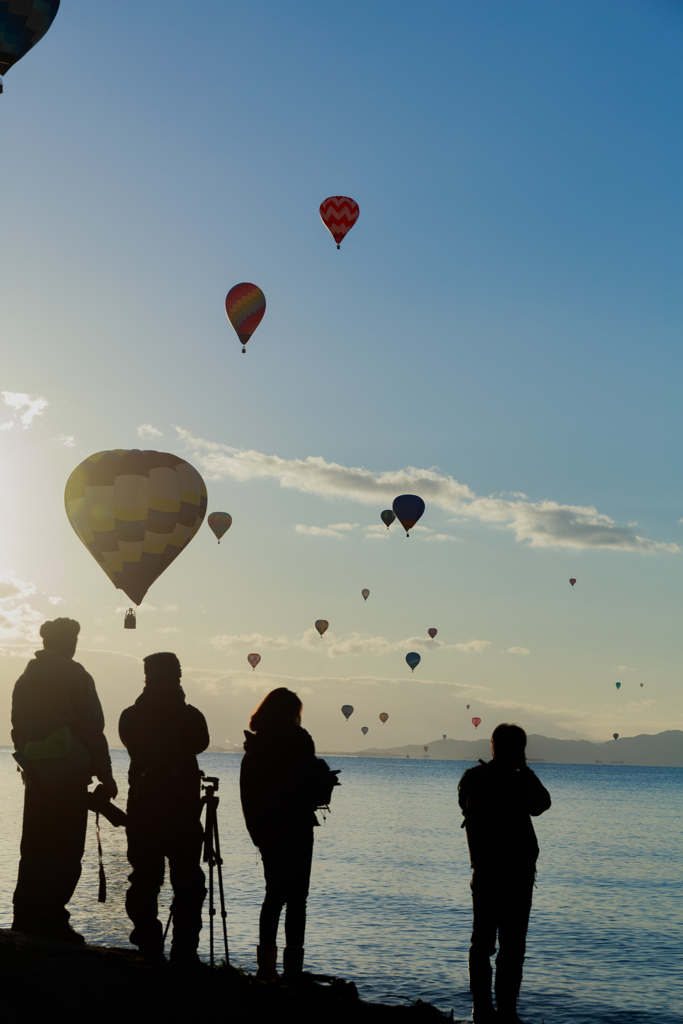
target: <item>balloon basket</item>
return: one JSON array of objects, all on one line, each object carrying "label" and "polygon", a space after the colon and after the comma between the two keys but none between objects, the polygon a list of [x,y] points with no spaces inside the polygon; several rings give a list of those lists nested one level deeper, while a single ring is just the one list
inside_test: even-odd
[{"label": "balloon basket", "polygon": [[136,629],[136,614],[134,608],[129,608],[125,615],[124,620],[124,629]]},{"label": "balloon basket", "polygon": [[246,349],[247,348],[243,347],[242,352],[242,354],[246,354]]}]

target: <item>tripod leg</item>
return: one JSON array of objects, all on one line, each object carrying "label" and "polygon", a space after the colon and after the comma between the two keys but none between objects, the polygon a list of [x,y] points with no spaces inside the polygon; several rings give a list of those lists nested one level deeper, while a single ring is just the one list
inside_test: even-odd
[{"label": "tripod leg", "polygon": [[217,823],[217,818],[214,823],[214,831],[217,868],[223,933],[224,939],[225,957],[226,967],[229,963],[228,939],[227,937],[226,916],[222,869],[222,859],[220,855],[220,846]]},{"label": "tripod leg", "polygon": [[173,915],[173,904],[171,904],[168,920],[164,931],[163,938],[163,942],[165,946],[168,933]]}]

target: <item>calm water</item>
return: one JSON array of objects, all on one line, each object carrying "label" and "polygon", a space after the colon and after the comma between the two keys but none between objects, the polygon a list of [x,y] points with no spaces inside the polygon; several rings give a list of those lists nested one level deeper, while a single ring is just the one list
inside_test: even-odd
[{"label": "calm water", "polygon": [[[680,791],[683,769],[542,764],[534,767],[553,797],[553,808],[535,822],[541,848],[520,1011],[535,1024],[683,1024],[681,899],[683,858]],[[466,1019],[470,1010],[466,965],[471,917],[467,847],[457,803],[457,783],[468,762],[327,757],[331,768],[341,768],[342,787],[335,790],[332,813],[316,835],[306,948],[307,968],[355,979],[363,998],[388,1002],[420,998]],[[239,755],[206,754],[199,758],[204,771],[220,778],[219,816],[226,888],[231,961],[254,971],[258,913],[262,896],[262,873],[257,854],[244,829],[238,798]],[[123,903],[126,883],[125,835],[104,822],[103,840],[108,882],[108,903],[97,904],[97,869],[94,827],[89,831],[83,876],[71,908],[74,926],[93,942],[127,946],[128,926]],[[5,822],[0,839],[0,926],[9,927],[20,835],[22,788],[8,749],[0,747],[0,789]],[[112,753],[118,786],[125,793],[127,755]]]}]

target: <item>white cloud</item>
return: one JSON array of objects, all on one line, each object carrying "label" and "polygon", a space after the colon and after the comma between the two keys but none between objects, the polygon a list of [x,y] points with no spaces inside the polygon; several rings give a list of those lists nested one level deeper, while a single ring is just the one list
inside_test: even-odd
[{"label": "white cloud", "polygon": [[18,579],[14,573],[10,570],[5,572],[0,573],[0,604],[8,600],[16,599],[34,594],[37,591],[35,585]]},{"label": "white cloud", "polygon": [[163,432],[156,428],[150,424],[142,424],[137,427],[137,433],[140,438],[144,440],[149,440],[163,436]]},{"label": "white cloud", "polygon": [[445,541],[455,541],[459,540],[455,536],[447,534],[438,533],[431,535],[424,539],[427,541],[434,541],[438,542]]},{"label": "white cloud", "polygon": [[436,470],[411,467],[396,471],[376,472],[329,462],[319,456],[310,456],[304,459],[287,459],[250,450],[244,450],[194,437],[181,428],[175,428],[187,451],[209,479],[231,478],[240,481],[255,479],[274,479],[284,487],[330,499],[336,498],[370,504],[388,504],[400,492],[418,492],[426,502],[461,517],[465,517],[513,531],[518,542],[527,541],[531,547],[544,548],[558,547],[571,549],[594,548],[646,552],[658,550],[679,552],[679,545],[653,541],[636,534],[631,527],[617,525],[614,520],[590,506],[567,505],[549,500],[532,502],[525,499],[496,496],[478,496],[466,485]]},{"label": "white cloud", "polygon": [[612,671],[617,672],[634,672],[638,670],[636,668],[624,665],[612,665]]},{"label": "white cloud", "polygon": [[176,627],[172,627],[157,628],[156,632],[160,634],[176,634],[181,631]]},{"label": "white cloud", "polygon": [[446,649],[454,648],[464,653],[480,653],[491,648],[492,645],[490,641],[473,639],[468,642],[451,645],[447,645]]},{"label": "white cloud", "polygon": [[342,533],[329,527],[325,528],[314,526],[310,526],[303,524],[296,524],[295,529],[297,533],[309,536],[320,536],[333,537],[338,539],[344,536]]},{"label": "white cloud", "polygon": [[216,649],[223,650],[243,644],[250,646],[254,651],[257,648],[282,649],[295,646],[297,642],[291,643],[285,636],[277,637],[272,637],[257,633],[234,635],[220,635],[210,638],[209,641]]},{"label": "white cloud", "polygon": [[[22,414],[19,417],[19,421],[25,429],[30,425],[35,417],[41,415],[43,411],[48,405],[48,401],[41,397],[34,397],[24,393],[15,393],[7,391],[1,391],[5,404]],[[3,429],[7,429],[6,425]]]},{"label": "white cloud", "polygon": [[48,596],[48,603],[52,605],[58,605],[66,603],[64,598],[57,596]]},{"label": "white cloud", "polygon": [[13,429],[14,425],[14,421],[10,420],[0,425],[0,431],[4,431],[8,430]]},{"label": "white cloud", "polygon": [[73,435],[60,435],[57,439],[59,443],[68,448],[72,448],[75,447],[75,439]]},{"label": "white cloud", "polygon": [[466,643],[446,645],[441,640],[432,640],[427,636],[416,636],[396,641],[392,641],[382,636],[371,637],[355,632],[340,640],[330,629],[321,638],[316,629],[312,627],[305,631],[300,639],[290,639],[285,636],[273,637],[257,633],[238,635],[220,635],[210,638],[208,642],[218,650],[233,649],[239,645],[248,645],[252,651],[259,652],[263,649],[292,649],[297,648],[320,652],[331,658],[337,658],[349,655],[371,655],[378,656],[397,653],[405,653],[412,650],[423,651],[439,649],[460,651],[464,653],[479,652],[490,649],[491,643],[485,640],[472,640]]},{"label": "white cloud", "polygon": [[530,655],[530,650],[526,648],[522,647],[509,647],[506,652],[519,655]]}]

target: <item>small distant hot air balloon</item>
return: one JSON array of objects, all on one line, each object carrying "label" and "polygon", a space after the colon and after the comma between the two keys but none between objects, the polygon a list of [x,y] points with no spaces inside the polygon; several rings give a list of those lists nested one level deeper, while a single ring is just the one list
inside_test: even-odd
[{"label": "small distant hot air balloon", "polygon": [[367,601],[368,596],[369,598],[370,593],[369,589],[365,588],[361,591],[364,601]]},{"label": "small distant hot air balloon", "polygon": [[641,682],[640,685],[641,688],[645,685]]},{"label": "small distant hot air balloon", "polygon": [[379,717],[382,723],[386,723],[388,719],[389,715],[384,712],[379,714]]},{"label": "small distant hot air balloon", "polygon": [[442,740],[446,740],[447,739],[447,735],[445,734],[444,733],[442,737],[444,739]]},{"label": "small distant hot air balloon", "polygon": [[577,581],[576,578],[570,578],[569,581],[572,586],[574,586]]},{"label": "small distant hot air balloon", "polygon": [[424,512],[425,506],[423,499],[416,495],[405,494],[401,495],[394,499],[392,507],[396,517],[401,523],[406,531],[406,536],[409,537],[409,530],[414,527]]},{"label": "small distant hot air balloon", "polygon": [[[49,29],[60,5],[60,0],[11,0],[0,5],[0,76],[4,75],[16,63],[42,38]],[[0,80],[0,94],[2,91],[2,84]]]},{"label": "small distant hot air balloon", "polygon": [[347,721],[348,721],[350,717],[354,711],[354,707],[350,705],[344,705],[341,707],[341,711]]},{"label": "small distant hot air balloon", "polygon": [[428,634],[431,638],[433,640],[435,636],[436,636],[438,631],[437,629],[432,627],[427,630]]},{"label": "small distant hot air balloon", "polygon": [[265,295],[259,287],[247,282],[238,284],[231,288],[226,297],[225,304],[226,313],[243,347],[241,352],[246,353],[246,345],[262,320],[266,307]]},{"label": "small distant hot air balloon", "polygon": [[250,653],[247,657],[248,662],[252,667],[253,671],[256,667],[260,662],[261,658],[260,654],[256,653]]},{"label": "small distant hot air balloon", "polygon": [[474,726],[476,730],[481,723],[481,719],[477,717],[473,717],[475,718],[472,718],[472,723]]},{"label": "small distant hot air balloon", "polygon": [[354,226],[359,216],[359,206],[353,199],[343,196],[331,196],[324,200],[319,207],[319,211],[322,221],[332,235],[339,250],[341,242],[350,229]]},{"label": "small distant hot air balloon", "polygon": [[428,746],[424,746],[424,750],[425,754],[427,753],[429,748]]},{"label": "small distant hot air balloon", "polygon": [[413,672],[416,666],[420,663],[421,659],[420,655],[416,652],[411,652],[406,655],[406,661],[409,666]]},{"label": "small distant hot air balloon", "polygon": [[466,709],[468,710],[470,709],[470,705],[468,705],[470,704],[466,705]]},{"label": "small distant hot air balloon", "polygon": [[618,740],[619,736],[619,734],[615,732],[613,735],[613,738],[615,741]]},{"label": "small distant hot air balloon", "polygon": [[367,726],[363,726],[362,728],[361,726],[361,732],[365,735],[368,733],[369,729]]},{"label": "small distant hot air balloon", "polygon": [[214,512],[208,516],[207,521],[209,526],[215,535],[219,544],[222,537],[232,525],[232,519],[231,515],[225,512]]},{"label": "small distant hot air balloon", "polygon": [[396,517],[394,512],[389,509],[382,511],[381,516],[382,521],[384,522],[388,529],[394,521]]},{"label": "small distant hot air balloon", "polygon": [[327,620],[320,619],[315,621],[315,627],[319,633],[321,638],[328,628],[329,624]]},{"label": "small distant hot air balloon", "polygon": [[621,682],[616,682],[616,684],[615,684],[617,689],[620,689],[621,685]]}]

